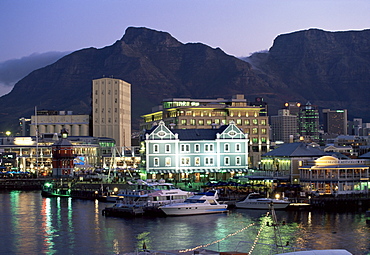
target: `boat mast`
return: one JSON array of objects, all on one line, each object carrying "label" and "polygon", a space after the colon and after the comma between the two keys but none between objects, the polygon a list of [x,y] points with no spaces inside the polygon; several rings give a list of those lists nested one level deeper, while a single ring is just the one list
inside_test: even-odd
[{"label": "boat mast", "polygon": [[38,164],[38,134],[39,136],[38,131],[37,114],[37,106],[35,106],[35,126],[36,142],[36,174],[37,178],[39,177]]}]

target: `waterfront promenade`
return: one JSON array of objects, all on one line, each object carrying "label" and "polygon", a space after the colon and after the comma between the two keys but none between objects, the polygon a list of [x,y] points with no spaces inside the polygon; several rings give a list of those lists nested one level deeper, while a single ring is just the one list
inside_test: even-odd
[{"label": "waterfront promenade", "polygon": [[[296,197],[287,197],[291,202],[298,203],[309,203],[311,207],[320,208],[327,210],[355,210],[362,209],[366,210],[370,208],[370,194],[353,194],[349,195],[329,196],[316,196]],[[76,190],[75,194],[81,194],[74,198],[88,199],[96,199],[95,191],[99,192],[103,186],[106,190],[123,189],[127,187],[127,183],[116,182],[104,183],[90,179],[83,181],[76,179],[65,179],[64,182],[68,182],[71,187]],[[187,183],[180,183],[175,184],[178,188],[195,192],[203,191],[205,189],[215,188],[219,190],[219,200],[229,204],[230,208],[234,206],[236,201],[238,201],[246,197],[248,193],[242,190],[233,190],[233,191],[226,186],[220,187],[208,187],[203,183],[192,183],[191,186]],[[41,190],[42,186],[45,182],[55,181],[57,179],[53,177],[42,177],[38,178],[10,178],[0,179],[0,190],[16,190],[33,191]],[[94,197],[89,197],[89,194],[94,194]]]}]

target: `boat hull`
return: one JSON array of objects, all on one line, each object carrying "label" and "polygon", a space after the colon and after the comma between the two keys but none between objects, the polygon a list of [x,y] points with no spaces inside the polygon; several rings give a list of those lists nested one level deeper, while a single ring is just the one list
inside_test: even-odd
[{"label": "boat hull", "polygon": [[161,209],[166,215],[171,216],[193,215],[205,214],[224,213],[228,211],[227,209],[227,205],[221,205],[201,206],[197,205],[191,206],[183,206],[185,207],[178,206],[174,206],[170,205],[172,206],[165,206],[161,207]]},{"label": "boat hull", "polygon": [[[249,209],[258,209],[269,210],[270,208],[271,203],[269,202],[262,202],[248,201],[244,201],[242,202],[238,202],[235,204],[236,208]],[[290,203],[288,202],[273,202],[273,205],[274,209],[284,209],[288,207]]]}]

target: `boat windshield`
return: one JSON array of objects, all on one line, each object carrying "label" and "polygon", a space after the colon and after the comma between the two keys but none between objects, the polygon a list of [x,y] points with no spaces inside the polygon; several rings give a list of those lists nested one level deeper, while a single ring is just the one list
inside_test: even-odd
[{"label": "boat windshield", "polygon": [[204,203],[205,201],[206,200],[194,199],[187,199],[183,202],[188,203]]},{"label": "boat windshield", "polygon": [[257,199],[262,198],[264,197],[259,194],[250,194],[248,198],[251,199]]}]

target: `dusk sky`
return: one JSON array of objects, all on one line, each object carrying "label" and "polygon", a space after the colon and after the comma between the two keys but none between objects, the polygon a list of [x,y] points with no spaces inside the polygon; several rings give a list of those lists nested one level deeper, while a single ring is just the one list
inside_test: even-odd
[{"label": "dusk sky", "polygon": [[370,1],[366,0],[221,0],[185,0],[181,1],[171,0],[69,0],[58,1],[52,0],[0,0],[0,7],[0,50],[0,62],[11,59],[49,51],[74,51],[82,48],[91,47],[100,48],[112,44],[123,36],[125,29],[130,26],[146,27],[161,31],[166,31],[183,43],[190,42],[201,42],[212,47],[219,47],[229,54],[236,56],[247,56],[256,51],[265,50],[271,47],[274,38],[279,34],[311,28],[318,28],[330,31],[345,30],[362,30],[370,27]]},{"label": "dusk sky", "polygon": [[4,61],[25,57],[35,53],[56,52],[69,52],[90,47],[101,48],[112,44],[123,37],[126,28],[130,26],[151,28],[156,30],[168,32],[181,42],[201,42],[214,48],[219,47],[227,53],[238,57],[247,56],[256,51],[267,50],[271,47],[274,39],[280,34],[311,28],[318,28],[329,31],[362,30],[370,27],[370,0],[212,0],[134,0],[130,1],[118,0],[0,0],[0,69]]}]

